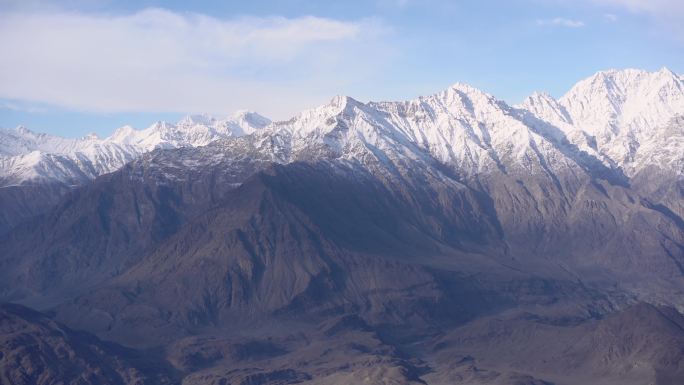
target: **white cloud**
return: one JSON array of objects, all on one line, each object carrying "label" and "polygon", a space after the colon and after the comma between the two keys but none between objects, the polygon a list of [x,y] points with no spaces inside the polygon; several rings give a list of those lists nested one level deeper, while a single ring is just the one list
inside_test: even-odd
[{"label": "white cloud", "polygon": [[604,20],[607,22],[612,23],[617,21],[618,20],[618,16],[614,14],[608,13],[607,13],[603,15]]},{"label": "white cloud", "polygon": [[0,14],[0,52],[4,53],[0,65],[0,98],[47,103],[74,109],[109,112],[121,111],[226,112],[240,108],[256,109],[276,117],[287,117],[289,113],[323,100],[359,77],[370,77],[382,64],[382,57],[388,57],[387,29],[376,20],[344,21],[315,17],[287,18],[277,17],[259,18],[251,17],[223,20],[200,14],[181,14],[162,9],[147,9],[130,15],[100,15],[65,12],[42,13],[13,11]]},{"label": "white cloud", "polygon": [[537,24],[541,26],[557,26],[573,28],[579,28],[585,25],[583,21],[579,20],[568,19],[566,18],[557,17],[552,19],[541,19],[537,20]]}]

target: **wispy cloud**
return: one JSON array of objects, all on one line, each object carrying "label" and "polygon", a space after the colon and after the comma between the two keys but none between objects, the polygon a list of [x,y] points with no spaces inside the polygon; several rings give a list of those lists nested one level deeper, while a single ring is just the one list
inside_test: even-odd
[{"label": "wispy cloud", "polygon": [[280,118],[335,93],[346,83],[371,75],[381,67],[390,45],[386,40],[388,30],[381,22],[371,19],[345,21],[316,17],[285,18],[281,17],[219,19],[201,14],[178,13],[162,9],[148,9],[127,15],[101,15],[67,12],[7,12],[0,15],[0,52],[7,53],[0,62],[0,98],[47,103],[74,109],[109,112],[122,111],[226,112],[239,108],[256,108]]},{"label": "wispy cloud", "polygon": [[537,25],[544,26],[555,26],[573,28],[579,28],[585,26],[584,22],[580,20],[569,19],[560,17],[549,19],[537,19]]},{"label": "wispy cloud", "polygon": [[604,20],[611,23],[615,22],[618,20],[618,16],[614,14],[608,13],[607,13],[603,15]]},{"label": "wispy cloud", "polygon": [[15,101],[7,100],[0,100],[0,110],[5,109],[5,110],[26,112],[33,113],[43,113],[49,111],[45,106],[41,106],[37,104],[33,103],[24,103]]}]

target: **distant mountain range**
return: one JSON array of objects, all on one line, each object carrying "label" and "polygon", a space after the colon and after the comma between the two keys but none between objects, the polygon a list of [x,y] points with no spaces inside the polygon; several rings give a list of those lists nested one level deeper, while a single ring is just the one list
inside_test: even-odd
[{"label": "distant mountain range", "polygon": [[27,183],[52,183],[79,184],[99,176],[116,170],[144,153],[160,148],[173,148],[206,145],[217,139],[248,134],[269,124],[269,120],[255,113],[249,112],[239,112],[229,119],[221,120],[206,116],[189,116],[175,124],[164,122],[157,122],[146,129],[137,130],[129,126],[120,127],[109,138],[101,139],[94,134],[78,139],[69,139],[43,134],[37,134],[24,127],[0,130],[0,179],[5,186]]},{"label": "distant mountain range", "polygon": [[[580,82],[558,101],[544,93],[534,93],[521,104],[512,107],[477,89],[459,83],[435,95],[405,102],[360,103],[349,97],[337,97],[328,104],[302,113],[289,122],[274,122],[254,112],[238,112],[230,118],[221,120],[205,115],[189,116],[176,123],[158,122],[143,130],[136,130],[129,126],[119,127],[111,137],[100,139],[93,134],[80,139],[67,139],[44,134],[37,134],[23,127],[0,130],[0,179],[5,186],[39,181],[75,184],[117,170],[132,159],[155,149],[204,146],[219,139],[242,136],[263,129],[265,137],[283,135],[283,128],[291,129],[294,141],[308,135],[307,130],[324,128],[325,120],[345,112],[370,127],[351,127],[357,133],[378,135],[379,139],[363,138],[371,141],[388,139],[379,136],[399,135],[406,144],[415,146],[442,162],[451,163],[472,173],[481,172],[502,156],[517,155],[524,156],[536,134],[568,142],[554,145],[570,145],[598,159],[607,167],[632,175],[650,166],[683,173],[681,123],[684,106],[684,82],[680,76],[665,68],[653,73],[638,70],[604,71]],[[518,154],[511,154],[508,148],[515,148]],[[305,143],[294,143],[295,148]]]},{"label": "distant mountain range", "polygon": [[[125,126],[107,138],[63,139],[19,128],[0,131],[0,299],[46,312],[42,315],[17,305],[5,305],[0,314],[0,331],[26,324],[26,336],[40,346],[66,346],[81,367],[98,367],[121,383],[244,384],[426,384],[680,384],[684,379],[684,122],[684,78],[666,69],[655,72],[629,70],[600,72],[578,83],[559,100],[538,92],[514,107],[468,85],[456,84],[437,94],[403,102],[360,102],[343,95],[285,121],[273,122],[255,113],[241,112],[226,120],[194,115],[174,124],[159,122],[141,131]],[[0,378],[13,378],[12,383],[35,383],[40,378],[58,378],[67,360],[51,353],[55,348],[32,350],[13,342],[0,350]],[[66,327],[67,342],[48,336]],[[18,365],[16,357],[29,354],[33,359]]]}]

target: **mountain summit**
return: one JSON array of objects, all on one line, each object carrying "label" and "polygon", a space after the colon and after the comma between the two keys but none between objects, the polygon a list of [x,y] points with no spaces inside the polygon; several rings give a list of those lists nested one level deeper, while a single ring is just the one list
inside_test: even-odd
[{"label": "mountain summit", "polygon": [[[664,137],[677,142],[682,140],[682,132],[672,125],[684,112],[684,79],[664,67],[655,73],[638,70],[612,70],[600,72],[576,84],[568,93],[557,100],[547,94],[535,93],[519,105],[512,107],[490,95],[470,86],[458,83],[437,94],[404,102],[374,102],[363,104],[349,97],[337,96],[328,104],[299,114],[287,123],[278,122],[265,132],[278,132],[278,126],[294,130],[292,147],[298,147],[297,138],[302,138],[329,123],[328,119],[343,117],[364,140],[381,141],[401,138],[402,145],[416,146],[444,162],[457,164],[465,171],[479,172],[508,157],[525,157],[531,139],[539,149],[540,133],[566,141],[601,160],[605,166],[633,175],[648,166],[656,166],[680,174],[682,158],[675,155],[663,159],[650,151],[665,144]],[[115,170],[144,153],[155,149],[206,145],[218,139],[252,134],[270,125],[269,120],[254,112],[240,111],[229,118],[221,120],[205,115],[188,116],[177,123],[158,122],[143,130],[136,130],[129,126],[122,127],[103,141],[91,136],[80,140],[59,138],[44,134],[36,134],[24,128],[0,131],[0,179],[3,185],[20,184],[40,179],[70,184],[78,183]],[[534,117],[534,122],[524,117],[525,113]],[[374,132],[364,131],[363,127],[373,128]],[[543,127],[535,120],[544,122],[548,127]],[[552,145],[540,144],[545,149]]]}]

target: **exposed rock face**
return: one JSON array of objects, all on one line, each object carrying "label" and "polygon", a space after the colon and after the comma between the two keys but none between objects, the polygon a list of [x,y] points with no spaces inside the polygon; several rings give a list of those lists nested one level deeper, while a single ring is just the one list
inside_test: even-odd
[{"label": "exposed rock face", "polygon": [[41,183],[21,186],[7,186],[0,189],[0,205],[3,209],[0,213],[0,234],[4,234],[25,221],[44,213],[48,211],[58,204],[60,200],[71,188],[60,184]]},{"label": "exposed rock face", "polygon": [[51,384],[139,384],[143,383],[156,384],[170,384],[174,382],[169,375],[173,371],[162,367],[158,367],[158,363],[138,352],[110,343],[106,343],[89,334],[72,330],[50,319],[42,314],[16,304],[1,304],[0,309],[0,381],[4,384],[24,384],[28,385]]}]

